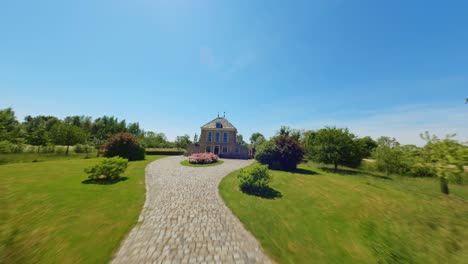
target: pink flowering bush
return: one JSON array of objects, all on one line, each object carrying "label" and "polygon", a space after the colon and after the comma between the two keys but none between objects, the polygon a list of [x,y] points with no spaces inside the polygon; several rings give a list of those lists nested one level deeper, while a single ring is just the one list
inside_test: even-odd
[{"label": "pink flowering bush", "polygon": [[217,162],[219,158],[218,156],[212,153],[194,153],[188,157],[189,163],[194,164],[208,164]]}]

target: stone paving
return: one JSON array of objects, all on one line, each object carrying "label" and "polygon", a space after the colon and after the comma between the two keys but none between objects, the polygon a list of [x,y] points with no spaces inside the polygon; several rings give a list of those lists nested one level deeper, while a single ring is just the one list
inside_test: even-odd
[{"label": "stone paving", "polygon": [[221,165],[209,167],[190,167],[179,165],[185,157],[169,157],[152,162],[146,169],[146,201],[138,223],[123,242],[112,263],[271,263],[263,252],[260,245],[250,233],[246,231],[240,222],[225,205],[218,192],[218,186],[220,181],[224,176],[233,171],[251,164],[249,160],[225,160]]}]

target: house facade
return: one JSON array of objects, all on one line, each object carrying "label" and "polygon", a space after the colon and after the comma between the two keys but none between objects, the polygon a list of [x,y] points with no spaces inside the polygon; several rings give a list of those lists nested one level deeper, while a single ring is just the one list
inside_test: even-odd
[{"label": "house facade", "polygon": [[236,143],[237,129],[224,117],[218,117],[201,127],[201,131],[198,143],[193,144],[187,148],[187,154],[210,152],[215,154],[222,158],[232,158],[245,159],[249,158],[248,148]]}]

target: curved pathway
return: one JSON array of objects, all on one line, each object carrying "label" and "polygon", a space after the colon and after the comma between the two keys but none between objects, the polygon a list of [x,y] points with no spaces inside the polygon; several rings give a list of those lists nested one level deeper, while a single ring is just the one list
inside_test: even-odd
[{"label": "curved pathway", "polygon": [[252,235],[245,230],[240,222],[225,205],[218,192],[218,186],[220,181],[224,176],[233,171],[251,164],[249,160],[225,160],[221,165],[203,168],[183,166],[179,164],[185,157],[169,157],[152,162],[146,169],[146,201],[138,223],[133,229],[125,240],[112,262],[117,263],[270,263],[269,259],[264,255],[259,244]]}]

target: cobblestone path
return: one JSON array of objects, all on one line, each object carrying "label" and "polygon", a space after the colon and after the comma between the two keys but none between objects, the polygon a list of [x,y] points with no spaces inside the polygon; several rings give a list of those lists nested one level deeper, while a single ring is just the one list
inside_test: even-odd
[{"label": "cobblestone path", "polygon": [[146,169],[146,201],[138,223],[130,233],[121,246],[111,263],[270,263],[269,259],[265,256],[259,244],[252,235],[245,230],[240,222],[225,205],[218,193],[218,186],[221,179],[230,172],[249,165],[252,161],[240,160],[224,160],[223,164],[211,167],[190,167],[179,165],[184,157],[169,157],[152,162]]}]

